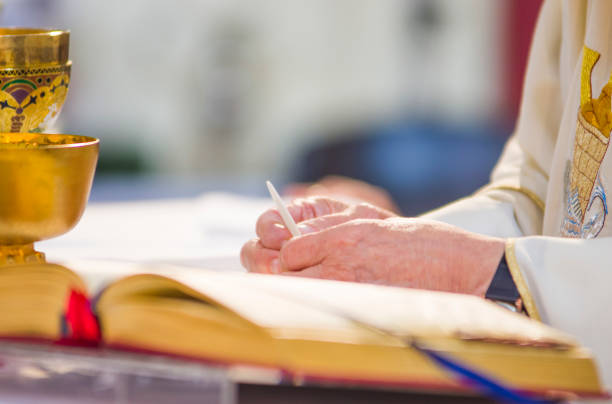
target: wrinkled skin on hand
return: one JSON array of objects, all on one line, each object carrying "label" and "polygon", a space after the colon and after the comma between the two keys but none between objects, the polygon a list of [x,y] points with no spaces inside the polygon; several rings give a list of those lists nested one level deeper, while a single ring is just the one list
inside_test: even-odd
[{"label": "wrinkled skin on hand", "polygon": [[[297,199],[287,207],[298,226],[302,235],[326,229],[335,225],[361,218],[380,219],[395,217],[394,213],[366,203],[351,204],[325,197],[315,197],[304,199]],[[284,243],[290,239],[291,235],[284,225],[278,211],[274,209],[270,209],[262,214],[258,219],[256,226],[257,238],[251,240],[244,245],[241,252],[241,262],[250,272],[271,273],[280,273],[279,251]]]},{"label": "wrinkled skin on hand", "polygon": [[504,240],[471,233],[444,223],[415,218],[399,218],[371,206],[344,206],[344,210],[332,200],[320,198],[311,202],[303,201],[289,207],[292,215],[302,225],[303,235],[289,240],[288,232],[274,216],[279,214],[270,211],[261,216],[257,228],[258,238],[244,245],[241,256],[243,264],[249,271],[360,282],[474,294],[483,297],[493,276],[504,249]]},{"label": "wrinkled skin on hand", "polygon": [[472,294],[484,296],[504,251],[504,240],[473,234],[443,223],[418,219],[395,218],[384,220],[357,219],[316,233],[308,234],[291,240],[284,245],[280,252],[281,271],[301,276],[369,283]]}]

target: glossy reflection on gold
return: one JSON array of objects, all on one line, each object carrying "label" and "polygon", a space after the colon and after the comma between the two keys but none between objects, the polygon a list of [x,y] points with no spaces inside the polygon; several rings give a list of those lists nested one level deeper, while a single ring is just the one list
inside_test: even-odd
[{"label": "glossy reflection on gold", "polygon": [[99,150],[99,139],[74,135],[0,133],[0,265],[27,262],[44,261],[44,255],[35,251],[32,244],[36,241],[43,240],[63,234],[75,226],[84,211],[92,183]]},{"label": "glossy reflection on gold", "polygon": [[69,31],[37,29],[35,28],[0,28],[0,68],[20,68],[27,67],[31,68],[43,65],[63,65],[68,62],[69,54]]}]

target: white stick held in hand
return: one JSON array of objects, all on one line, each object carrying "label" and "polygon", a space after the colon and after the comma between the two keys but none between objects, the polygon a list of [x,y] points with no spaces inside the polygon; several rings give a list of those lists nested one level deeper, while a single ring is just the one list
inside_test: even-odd
[{"label": "white stick held in hand", "polygon": [[269,181],[265,181],[269,192],[277,207],[277,209],[285,225],[292,235],[294,237],[300,236],[301,234],[297,227],[295,222],[292,217],[272,183]]}]

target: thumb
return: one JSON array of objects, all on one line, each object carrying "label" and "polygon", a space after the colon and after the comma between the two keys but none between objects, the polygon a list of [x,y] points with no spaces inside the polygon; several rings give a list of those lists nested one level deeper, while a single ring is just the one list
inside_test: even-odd
[{"label": "thumb", "polygon": [[321,231],[296,237],[288,241],[280,250],[280,257],[281,271],[296,271],[319,264],[327,255],[328,244],[326,241],[327,231]]}]

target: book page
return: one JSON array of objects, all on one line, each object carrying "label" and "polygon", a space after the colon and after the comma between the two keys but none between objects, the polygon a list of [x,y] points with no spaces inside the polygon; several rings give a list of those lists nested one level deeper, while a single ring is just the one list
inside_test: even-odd
[{"label": "book page", "polygon": [[359,321],[399,335],[410,336],[448,336],[469,339],[489,339],[507,342],[536,343],[571,346],[576,345],[575,339],[563,333],[525,316],[511,312],[479,297],[469,295],[346,282],[306,279],[297,277],[250,274],[243,280],[248,284],[272,294],[279,295],[331,311],[344,314]]},{"label": "book page", "polygon": [[248,320],[266,329],[278,337],[283,337],[283,330],[297,330],[301,332],[291,334],[306,337],[310,334],[317,340],[331,340],[352,343],[363,343],[364,339],[379,340],[379,335],[370,331],[357,326],[351,320],[332,312],[296,301],[255,288],[251,284],[240,282],[248,274],[237,274],[229,277],[222,273],[198,269],[171,267],[159,267],[155,274],[165,276],[179,282],[200,293],[218,302]]},{"label": "book page", "polygon": [[205,269],[174,266],[156,263],[132,263],[105,261],[74,261],[63,263],[75,271],[85,281],[92,296],[100,292],[104,287],[125,277],[138,274],[151,274],[163,276],[179,282],[198,292],[215,300],[247,319],[265,328],[278,330],[289,329],[317,332],[326,332],[336,335],[352,335],[360,322],[399,336],[428,337],[442,337],[489,340],[522,343],[535,343],[571,346],[576,345],[572,338],[554,329],[520,315],[513,313],[475,296],[392,287],[286,276],[217,272]]},{"label": "book page", "polygon": [[214,271],[206,269],[169,265],[161,263],[135,263],[120,261],[82,260],[63,261],[61,264],[69,268],[81,277],[85,283],[92,297],[103,291],[109,285],[120,282],[124,278],[135,275],[157,275],[166,277],[179,282],[192,289],[219,302],[248,320],[265,328],[282,328],[336,330],[354,329],[355,327],[351,322],[336,315],[322,312],[319,308],[312,308],[299,302],[293,302],[282,297],[256,290],[247,285],[241,285],[232,277],[228,278],[219,275]]},{"label": "book page", "polygon": [[444,337],[489,340],[508,342],[573,346],[577,343],[569,336],[543,324],[511,312],[476,296],[373,285],[274,275],[211,273],[199,271],[188,271],[168,268],[168,276],[218,300],[241,315],[262,326],[270,328],[292,328],[322,330],[332,327],[347,328],[347,322],[356,325],[354,320],[400,336]]},{"label": "book page", "polygon": [[84,282],[87,288],[90,297],[94,297],[110,284],[128,276],[151,271],[151,267],[145,264],[122,261],[102,260],[62,260],[55,263],[59,264],[68,268],[78,275]]}]

